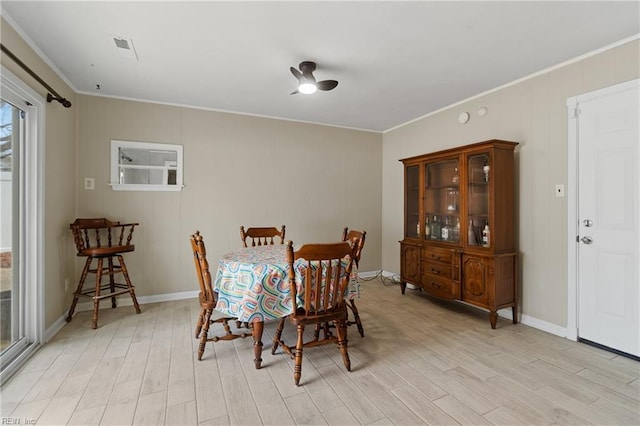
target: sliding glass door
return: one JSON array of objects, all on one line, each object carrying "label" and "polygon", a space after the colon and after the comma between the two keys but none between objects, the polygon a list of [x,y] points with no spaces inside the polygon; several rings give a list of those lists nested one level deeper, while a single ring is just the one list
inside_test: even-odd
[{"label": "sliding glass door", "polygon": [[19,234],[20,224],[20,149],[23,145],[25,111],[14,105],[2,99],[0,107],[0,265],[0,347],[3,358],[5,354],[15,350],[20,350],[26,343],[24,327],[24,307],[22,300],[24,292],[21,286],[21,281],[19,264],[20,242]]},{"label": "sliding glass door", "polygon": [[43,105],[42,99],[3,67],[0,101],[0,366],[0,378],[3,382],[35,349],[42,340],[43,333],[42,296],[42,267],[43,263],[41,233],[42,170],[40,164]]}]

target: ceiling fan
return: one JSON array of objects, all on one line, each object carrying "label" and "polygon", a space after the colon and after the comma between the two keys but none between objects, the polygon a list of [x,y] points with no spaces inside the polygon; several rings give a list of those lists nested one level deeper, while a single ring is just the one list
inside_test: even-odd
[{"label": "ceiling fan", "polygon": [[316,62],[304,61],[299,64],[299,70],[293,67],[290,67],[291,73],[299,80],[298,89],[291,93],[291,95],[299,93],[306,94],[310,94],[314,93],[318,90],[326,91],[334,89],[338,85],[338,81],[334,80],[325,80],[317,82],[316,81],[312,73],[316,68]]}]

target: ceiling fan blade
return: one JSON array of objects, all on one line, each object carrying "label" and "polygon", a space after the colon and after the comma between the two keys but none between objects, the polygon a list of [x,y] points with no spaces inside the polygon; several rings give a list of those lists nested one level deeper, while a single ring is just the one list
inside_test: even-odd
[{"label": "ceiling fan blade", "polygon": [[293,75],[299,80],[303,77],[302,73],[296,69],[292,67],[290,67],[290,70]]},{"label": "ceiling fan blade", "polygon": [[326,80],[318,82],[316,84],[317,89],[320,90],[326,91],[334,89],[338,84],[338,81],[334,80]]}]

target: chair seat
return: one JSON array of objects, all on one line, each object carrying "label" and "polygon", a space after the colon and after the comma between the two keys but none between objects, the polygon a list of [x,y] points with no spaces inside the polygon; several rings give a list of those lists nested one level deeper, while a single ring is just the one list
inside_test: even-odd
[{"label": "chair seat", "polygon": [[119,253],[132,252],[135,250],[135,245],[123,245],[125,246],[101,247],[93,247],[85,249],[79,252],[77,256],[90,256],[98,258],[99,257],[109,257],[115,255]]}]

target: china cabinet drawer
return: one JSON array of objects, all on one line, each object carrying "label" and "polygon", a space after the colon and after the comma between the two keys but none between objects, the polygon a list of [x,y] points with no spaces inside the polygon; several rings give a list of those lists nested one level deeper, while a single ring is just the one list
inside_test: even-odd
[{"label": "china cabinet drawer", "polygon": [[454,290],[457,283],[449,279],[431,275],[423,277],[423,287],[426,292],[433,295],[438,297],[443,298],[451,299],[456,298],[458,292]]},{"label": "china cabinet drawer", "polygon": [[449,279],[453,279],[453,269],[451,264],[447,264],[443,263],[426,260],[423,267],[423,274],[427,275]]},{"label": "china cabinet drawer", "polygon": [[423,253],[423,257],[425,262],[432,262],[434,261],[446,264],[452,264],[453,262],[455,252],[451,249],[446,249],[435,247],[425,247]]}]

